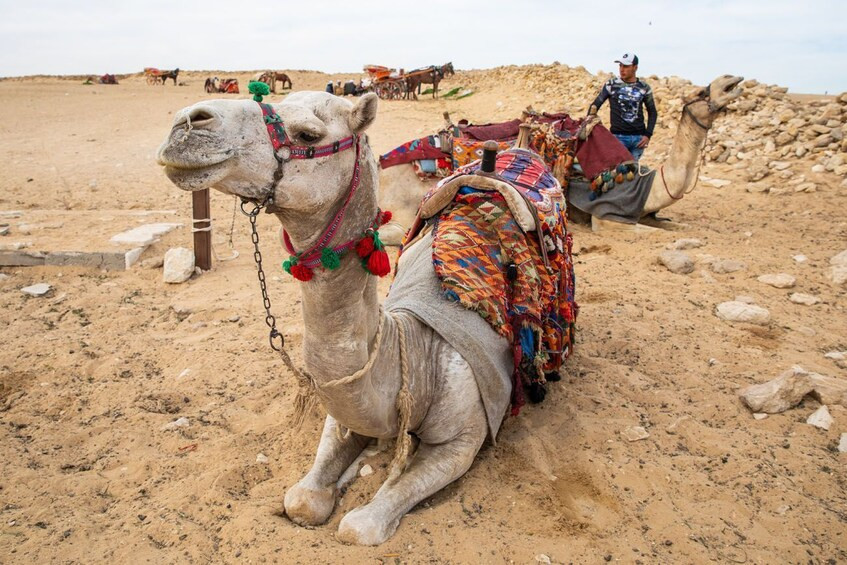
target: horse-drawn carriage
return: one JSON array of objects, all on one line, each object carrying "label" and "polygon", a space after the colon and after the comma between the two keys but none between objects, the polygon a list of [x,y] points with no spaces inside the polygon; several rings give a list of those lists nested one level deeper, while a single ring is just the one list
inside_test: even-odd
[{"label": "horse-drawn carriage", "polygon": [[402,72],[399,72],[395,69],[377,65],[365,65],[364,70],[368,73],[373,90],[380,99],[397,100],[404,98],[407,94],[406,79]]},{"label": "horse-drawn carriage", "polygon": [[207,93],[217,93],[238,94],[239,92],[238,80],[234,78],[222,79],[218,79],[218,77],[210,77],[205,80],[204,88]]},{"label": "horse-drawn carriage", "polygon": [[382,99],[398,99],[417,98],[416,90],[420,89],[421,84],[433,84],[433,97],[437,97],[438,83],[448,74],[454,74],[452,63],[438,66],[432,65],[413,70],[407,73],[378,65],[367,65],[363,68],[369,75],[373,85],[374,92]]},{"label": "horse-drawn carriage", "polygon": [[177,83],[177,79],[179,72],[179,68],[172,70],[162,70],[152,67],[144,68],[145,79],[148,85],[162,84],[164,85],[167,79],[173,79],[175,86]]}]

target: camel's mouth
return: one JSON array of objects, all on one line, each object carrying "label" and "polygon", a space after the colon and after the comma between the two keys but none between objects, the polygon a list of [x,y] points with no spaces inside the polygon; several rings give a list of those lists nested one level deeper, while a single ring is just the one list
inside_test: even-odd
[{"label": "camel's mouth", "polygon": [[722,89],[722,93],[729,94],[743,81],[743,77],[735,77],[730,81],[729,81],[726,86]]},{"label": "camel's mouth", "polygon": [[208,188],[223,180],[228,173],[230,167],[228,165],[229,158],[211,164],[201,165],[193,163],[189,164],[164,163],[160,162],[164,167],[165,173],[169,180],[182,190],[196,191]]}]

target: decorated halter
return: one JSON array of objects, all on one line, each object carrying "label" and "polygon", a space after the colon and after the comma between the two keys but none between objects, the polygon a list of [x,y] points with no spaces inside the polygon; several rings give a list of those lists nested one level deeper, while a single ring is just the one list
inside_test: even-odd
[{"label": "decorated halter", "polygon": [[683,109],[683,113],[687,113],[699,127],[707,131],[710,129],[710,126],[701,123],[691,110],[690,106],[696,103],[703,102],[707,103],[709,114],[713,115],[718,113],[721,109],[716,106],[712,101],[710,95],[710,87],[705,93],[701,93],[694,99],[684,104]]},{"label": "decorated halter", "polygon": [[[284,270],[299,280],[305,282],[311,280],[314,274],[314,269],[320,266],[330,271],[339,268],[341,257],[354,247],[364,269],[380,278],[390,272],[390,263],[378,233],[378,228],[391,220],[391,212],[378,210],[375,219],[362,233],[361,237],[333,247],[331,242],[341,224],[347,209],[359,185],[360,177],[360,145],[356,134],[323,146],[301,146],[293,145],[285,130],[283,121],[271,105],[262,103],[263,95],[269,94],[269,87],[265,83],[254,81],[249,83],[248,90],[254,95],[252,99],[259,104],[279,166],[273,184],[283,177],[283,164],[292,159],[308,159],[326,157],[354,147],[356,151],[355,164],[349,190],[343,204],[314,245],[298,253],[294,248],[286,231],[281,231],[282,243],[292,256],[281,264]],[[273,192],[271,188],[269,199]]]}]

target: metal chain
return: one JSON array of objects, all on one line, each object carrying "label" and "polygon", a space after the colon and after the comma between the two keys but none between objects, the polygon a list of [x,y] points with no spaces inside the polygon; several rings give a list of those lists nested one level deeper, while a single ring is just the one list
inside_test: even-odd
[{"label": "metal chain", "polygon": [[[265,204],[254,204],[254,208],[250,211],[245,210],[245,205],[249,203],[247,200],[242,200],[241,207],[242,213],[246,215],[250,221],[252,233],[251,238],[254,245],[254,259],[257,266],[257,273],[263,300],[263,304],[266,311],[265,323],[270,328],[269,337],[269,342],[272,349],[279,352],[283,352],[285,342],[284,337],[276,328],[275,319],[270,310],[271,303],[268,295],[265,274],[262,265],[262,256],[259,247],[259,237],[256,224],[258,215]],[[275,341],[278,337],[279,345],[277,346]]]}]

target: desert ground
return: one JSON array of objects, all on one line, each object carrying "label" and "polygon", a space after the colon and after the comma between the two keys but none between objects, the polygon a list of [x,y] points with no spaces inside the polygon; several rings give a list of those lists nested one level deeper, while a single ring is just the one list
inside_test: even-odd
[{"label": "desert ground", "polygon": [[[214,246],[220,258],[240,254],[181,284],[165,284],[156,261],[172,246],[191,247],[191,198],[170,183],[154,160],[176,110],[206,98],[205,76],[238,76],[244,94],[249,73],[181,73],[182,86],[148,86],[140,75],[122,78],[117,86],[83,85],[82,78],[40,77],[0,80],[0,208],[10,232],[0,238],[4,247],[29,240],[57,248],[71,241],[108,250],[111,236],[149,220],[144,211],[184,224],[145,251],[140,262],[125,272],[76,267],[2,267],[0,286],[0,563],[847,563],[847,456],[836,447],[847,428],[847,408],[833,403],[829,431],[805,423],[820,404],[811,397],[785,412],[757,420],[737,396],[740,388],[770,380],[795,365],[830,377],[847,378],[846,364],[824,354],[847,351],[846,288],[832,281],[830,259],[847,248],[847,186],[838,166],[819,166],[840,153],[830,147],[800,157],[759,159],[787,163],[788,174],[756,179],[744,154],[704,162],[703,180],[693,192],[660,214],[683,226],[678,230],[597,232],[573,225],[579,315],[577,347],[544,402],[505,420],[495,445],[486,444],[465,476],[414,508],[390,540],[379,547],[343,546],[333,535],[343,514],[370,499],[387,475],[391,449],[364,460],[376,471],[349,484],[327,524],[312,528],[297,527],[282,514],[283,494],[310,468],[324,416],[315,410],[299,431],[291,427],[296,381],[269,346],[246,217],[234,213],[233,198],[212,193]],[[471,87],[475,94],[461,100],[381,101],[377,121],[368,134],[376,155],[440,128],[444,111],[480,123],[513,119],[528,103],[540,110],[566,109],[581,117],[605,77],[587,74],[582,84],[568,81],[568,66],[556,65],[459,72],[441,85]],[[303,328],[297,282],[282,272],[277,220],[264,214],[258,220],[274,313],[297,363]],[[665,88],[659,94],[662,119],[643,162],[657,164],[670,143],[681,104]],[[770,321],[762,325],[722,321],[714,314],[717,304],[743,296],[770,311]],[[681,238],[699,239],[703,246],[687,251],[696,265],[690,274],[674,274],[657,260],[661,252]],[[328,80],[360,77],[292,70],[294,90],[322,90]],[[782,272],[797,278],[793,289],[773,288],[756,278]],[[808,95],[792,99],[814,110],[835,99]],[[46,296],[30,297],[20,289],[44,281],[53,288]],[[732,109],[715,124],[729,131],[742,118]],[[644,427],[649,437],[631,442],[622,433],[633,426]],[[789,301],[795,291],[819,298],[812,306]],[[190,425],[167,430],[167,425],[184,416]]]}]

